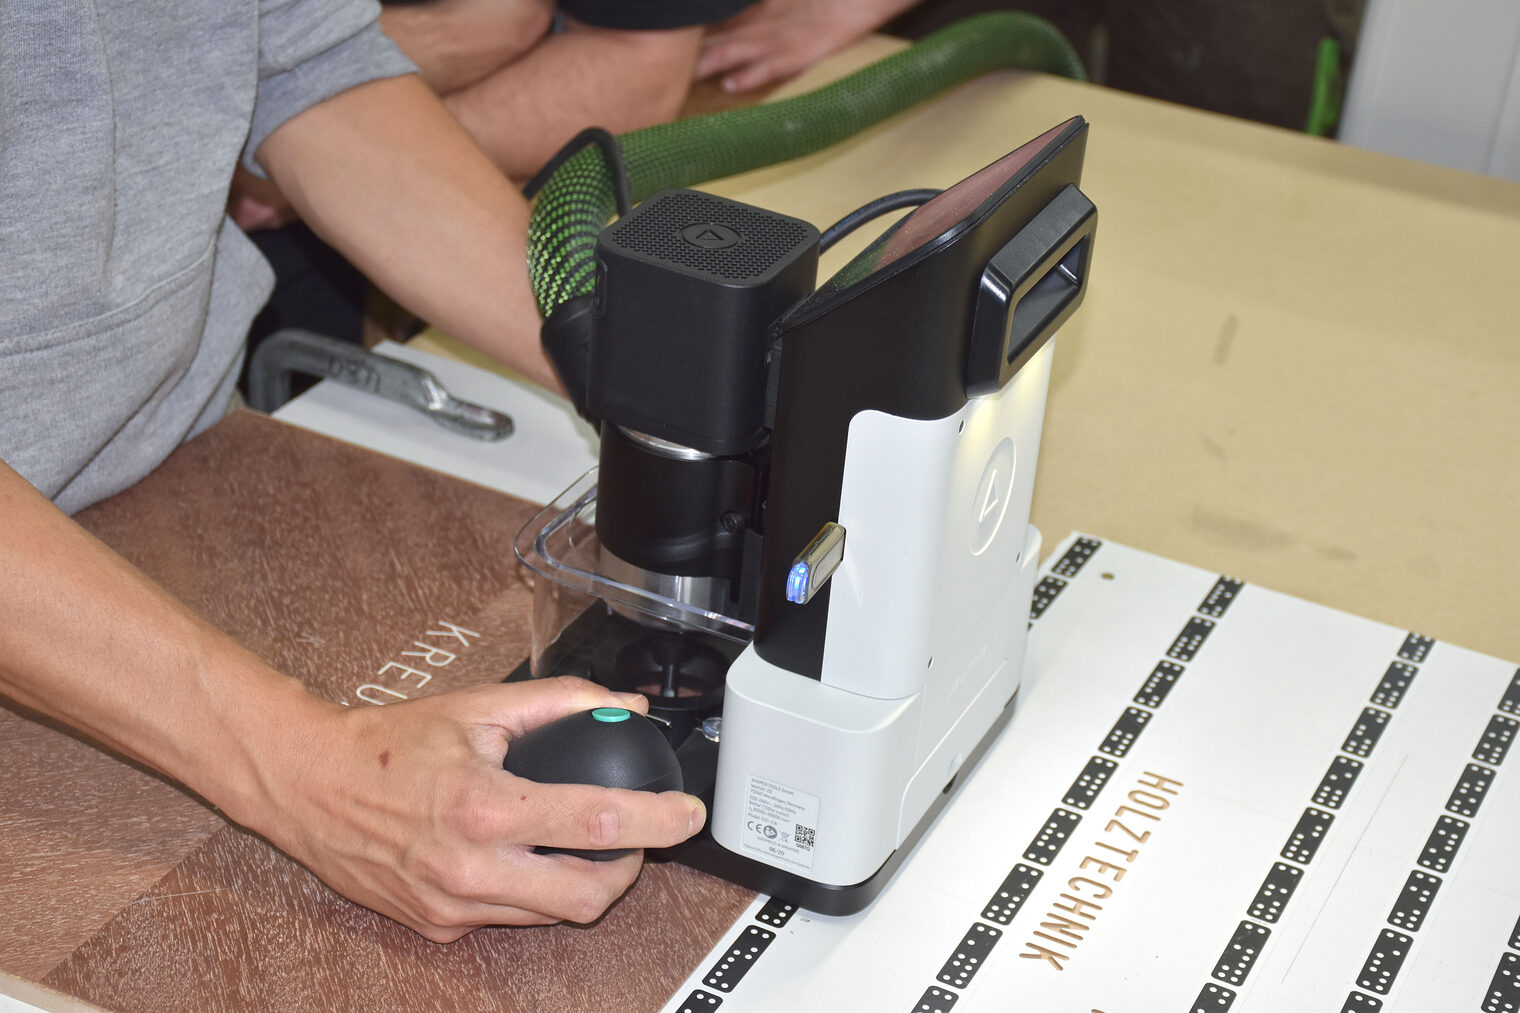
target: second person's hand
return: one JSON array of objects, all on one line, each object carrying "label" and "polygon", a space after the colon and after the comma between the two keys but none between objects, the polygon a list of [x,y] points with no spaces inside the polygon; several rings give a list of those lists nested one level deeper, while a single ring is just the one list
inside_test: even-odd
[{"label": "second person's hand", "polygon": [[918,0],[764,0],[711,31],[704,39],[696,74],[697,81],[721,75],[721,87],[728,92],[749,91],[792,78],[825,57],[853,43],[914,5]]}]

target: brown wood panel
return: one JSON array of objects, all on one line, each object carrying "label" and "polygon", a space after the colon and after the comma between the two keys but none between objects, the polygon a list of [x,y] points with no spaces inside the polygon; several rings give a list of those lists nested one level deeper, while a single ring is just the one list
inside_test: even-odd
[{"label": "brown wood panel", "polygon": [[738,914],[747,898],[730,885],[672,863],[647,866],[631,893],[594,926],[482,929],[453,944],[436,945],[391,921],[343,900],[301,867],[250,835],[228,827],[47,977],[44,984],[115,1010],[464,1010],[657,1010]]},{"label": "brown wood panel", "polygon": [[[493,599],[520,619],[497,645],[520,660],[528,653],[531,597],[512,556],[512,539],[536,507],[493,491],[249,413],[239,411],[181,448],[146,481],[79,515],[80,522],[209,619],[274,665],[333,699],[341,699],[440,619],[459,623]],[[451,665],[427,689],[431,691],[463,685]]]},{"label": "brown wood panel", "polygon": [[0,970],[28,979],[39,979],[121,910],[146,891],[225,824],[219,817],[180,789],[67,734],[0,707],[0,798],[0,962]]},{"label": "brown wood panel", "polygon": [[[13,863],[1,876],[0,968],[114,1009],[641,1009],[661,1005],[753,897],[753,893],[677,865],[650,865],[627,896],[595,926],[481,930],[448,947],[435,944],[338,896],[261,839],[234,827],[182,791],[63,733],[0,711],[0,755],[23,772],[0,786],[0,841]],[[420,695],[503,678],[528,652],[531,593],[511,555],[511,539],[535,507],[504,495],[241,411],[185,446],[143,483],[81,514],[79,521],[249,648],[330,698],[358,703],[356,691],[368,682]],[[417,642],[449,646],[426,632],[454,622],[476,634],[420,693],[378,672]]]}]

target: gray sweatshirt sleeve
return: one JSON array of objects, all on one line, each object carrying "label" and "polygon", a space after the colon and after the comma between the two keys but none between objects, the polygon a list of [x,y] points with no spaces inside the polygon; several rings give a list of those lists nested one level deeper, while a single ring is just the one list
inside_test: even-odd
[{"label": "gray sweatshirt sleeve", "polygon": [[353,86],[373,80],[414,72],[416,68],[381,31],[376,19],[380,9],[375,0],[265,0],[260,4],[259,27],[258,89],[250,132],[242,157],[243,164],[260,177],[265,175],[254,157],[259,145],[275,129],[300,112]]}]

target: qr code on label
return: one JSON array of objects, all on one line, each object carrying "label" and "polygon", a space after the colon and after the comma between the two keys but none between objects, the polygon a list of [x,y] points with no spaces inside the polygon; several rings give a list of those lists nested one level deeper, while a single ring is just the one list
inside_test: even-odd
[{"label": "qr code on label", "polygon": [[794,842],[798,847],[803,848],[810,849],[814,847],[814,837],[815,833],[814,828],[803,826],[799,824],[795,825]]}]

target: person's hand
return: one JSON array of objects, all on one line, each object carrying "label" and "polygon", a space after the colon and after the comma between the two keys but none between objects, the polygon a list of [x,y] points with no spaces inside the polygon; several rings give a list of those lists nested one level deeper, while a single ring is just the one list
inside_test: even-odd
[{"label": "person's hand", "polygon": [[267,801],[249,823],[342,894],[411,927],[434,942],[450,942],[481,926],[594,921],[631,885],[641,868],[641,853],[599,863],[561,854],[535,855],[534,845],[590,849],[668,847],[699,830],[706,814],[699,800],[676,791],[659,794],[577,785],[543,785],[517,778],[501,767],[512,737],[569,713],[608,705],[646,711],[642,696],[617,694],[580,679],[562,678],[481,687],[379,707],[324,708],[307,753],[277,763],[265,780]]},{"label": "person's hand", "polygon": [[821,59],[853,43],[912,6],[918,0],[764,0],[707,33],[696,73],[697,81],[720,75],[722,89],[730,92],[749,91],[793,77]]}]

